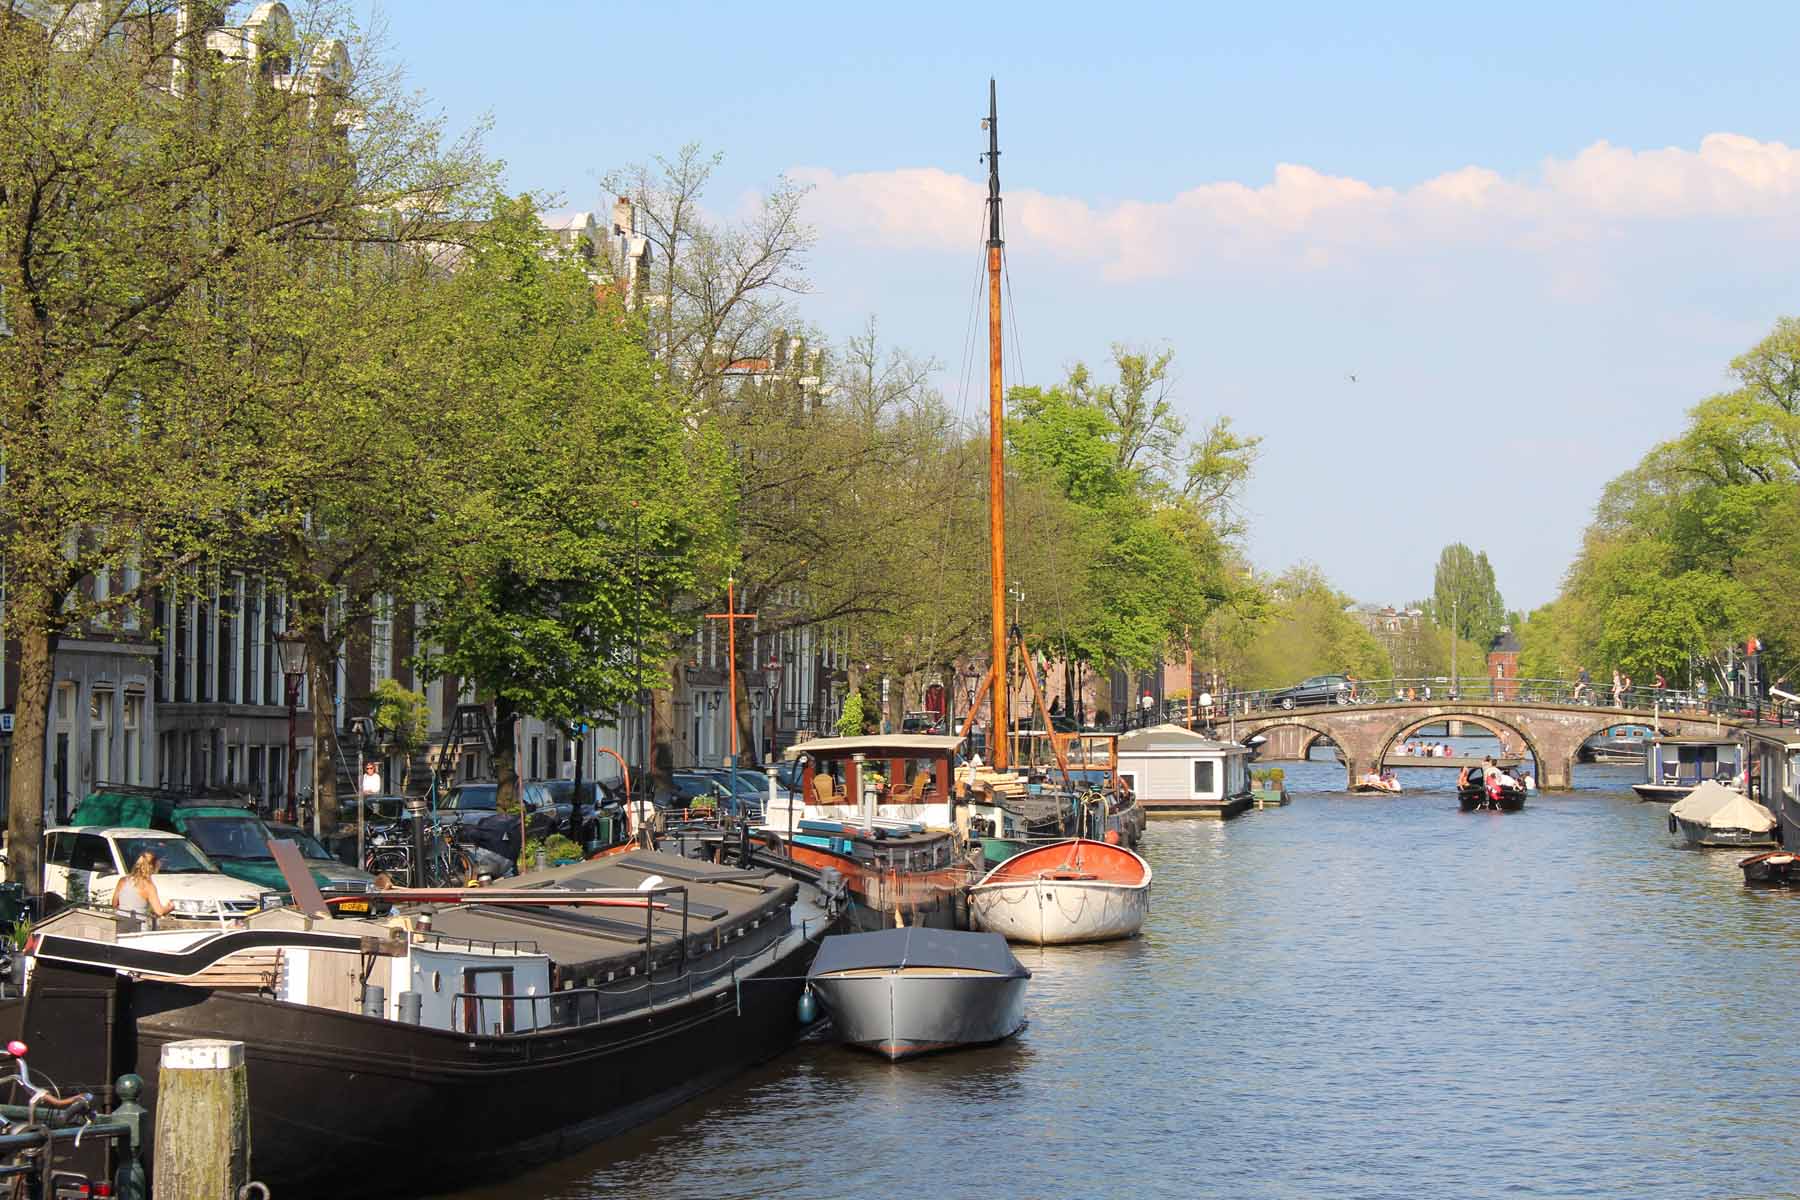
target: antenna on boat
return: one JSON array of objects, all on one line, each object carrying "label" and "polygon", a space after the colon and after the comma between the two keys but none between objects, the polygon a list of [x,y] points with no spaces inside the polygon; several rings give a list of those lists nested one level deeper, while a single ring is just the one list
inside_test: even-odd
[{"label": "antenna on boat", "polygon": [[991,594],[992,626],[992,713],[989,760],[996,770],[1008,767],[1007,727],[1009,715],[1007,677],[1008,646],[1005,604],[1004,453],[1003,446],[1004,412],[1001,305],[1002,256],[1001,197],[998,171],[997,90],[995,80],[990,77],[990,112],[982,124],[989,134],[989,147],[986,156],[989,172],[987,264],[989,291],[989,402]]}]

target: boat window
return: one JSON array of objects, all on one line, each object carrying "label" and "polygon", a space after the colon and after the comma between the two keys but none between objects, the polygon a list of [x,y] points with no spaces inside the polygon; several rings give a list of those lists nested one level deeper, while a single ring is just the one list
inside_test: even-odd
[{"label": "boat window", "polygon": [[1194,793],[1198,796],[1212,796],[1216,794],[1215,762],[1211,760],[1195,760],[1193,764],[1194,770]]}]

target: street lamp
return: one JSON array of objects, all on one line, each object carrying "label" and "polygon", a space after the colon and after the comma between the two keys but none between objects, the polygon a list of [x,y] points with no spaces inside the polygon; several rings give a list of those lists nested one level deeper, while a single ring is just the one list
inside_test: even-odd
[{"label": "street lamp", "polygon": [[306,640],[302,633],[290,627],[275,637],[285,684],[285,700],[288,711],[288,735],[287,762],[288,770],[286,819],[291,823],[297,820],[296,799],[297,764],[296,759],[296,734],[297,708],[300,686],[306,663]]}]

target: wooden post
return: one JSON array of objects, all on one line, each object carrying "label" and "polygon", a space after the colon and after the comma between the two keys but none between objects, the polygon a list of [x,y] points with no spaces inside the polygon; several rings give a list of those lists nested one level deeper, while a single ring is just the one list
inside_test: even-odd
[{"label": "wooden post", "polygon": [[250,1181],[251,1132],[244,1044],[238,1041],[200,1039],[166,1043],[161,1052],[155,1120],[153,1200],[236,1200],[240,1189]]}]

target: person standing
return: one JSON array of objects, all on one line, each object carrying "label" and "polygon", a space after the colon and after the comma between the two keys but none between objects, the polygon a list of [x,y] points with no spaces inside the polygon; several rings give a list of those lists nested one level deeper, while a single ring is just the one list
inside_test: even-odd
[{"label": "person standing", "polygon": [[1622,707],[1621,698],[1621,675],[1616,666],[1612,671],[1612,691],[1613,707]]},{"label": "person standing", "polygon": [[116,886],[112,902],[113,907],[128,914],[153,920],[172,912],[173,904],[162,900],[153,878],[161,863],[153,852],[146,850],[139,854],[130,871]]},{"label": "person standing", "polygon": [[1577,702],[1592,698],[1592,687],[1590,674],[1586,666],[1581,666],[1578,671],[1573,697]]}]

